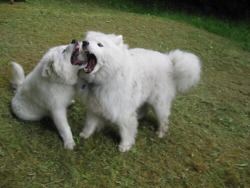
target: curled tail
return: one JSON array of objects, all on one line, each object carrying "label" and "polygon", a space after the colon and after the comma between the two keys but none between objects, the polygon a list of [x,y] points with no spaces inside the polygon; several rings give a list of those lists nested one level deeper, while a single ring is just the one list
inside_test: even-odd
[{"label": "curled tail", "polygon": [[24,70],[23,70],[22,66],[17,63],[13,62],[11,62],[12,68],[12,78],[11,83],[14,90],[16,90],[20,87],[18,86],[21,86],[25,78]]},{"label": "curled tail", "polygon": [[174,50],[176,51],[172,51],[168,54],[170,58],[173,63],[174,69],[174,78],[176,82],[176,87],[178,92],[183,92],[187,90],[192,86],[196,84],[197,84],[200,79],[201,69],[201,64],[199,58],[195,55],[191,53],[185,52],[178,50]]}]

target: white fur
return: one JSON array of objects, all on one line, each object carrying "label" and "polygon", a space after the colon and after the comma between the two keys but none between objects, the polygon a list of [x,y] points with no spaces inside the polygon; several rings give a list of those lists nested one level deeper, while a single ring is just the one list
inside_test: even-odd
[{"label": "white fur", "polygon": [[[80,77],[84,79],[88,84],[88,93],[87,97],[88,111],[86,123],[80,135],[84,138],[88,138],[102,124],[103,118],[107,119],[118,125],[120,131],[121,139],[119,146],[119,151],[124,152],[128,151],[134,143],[137,131],[138,122],[137,117],[147,113],[139,111],[144,109],[146,103],[152,106],[159,121],[159,128],[157,134],[161,138],[165,135],[168,129],[168,117],[170,114],[171,104],[176,95],[177,91],[185,91],[198,82],[200,78],[201,66],[199,59],[193,54],[178,50],[165,54],[154,51],[143,49],[128,49],[127,45],[123,44],[122,36],[111,35],[107,35],[97,32],[88,32],[85,40],[89,42],[88,50],[96,55],[98,62],[94,70],[90,74],[86,74],[81,70]],[[97,43],[102,43],[104,47],[99,47]]]},{"label": "white fur", "polygon": [[67,120],[66,109],[71,103],[74,93],[74,86],[77,81],[77,74],[80,67],[71,64],[70,60],[73,49],[73,45],[65,45],[57,47],[51,48],[43,57],[33,71],[28,74],[25,78],[23,68],[19,64],[12,62],[13,77],[11,83],[17,89],[12,100],[12,109],[16,116],[21,119],[31,121],[36,121],[41,119],[46,116],[51,116],[64,142],[64,147],[67,149],[72,149],[75,145],[69,124]]},{"label": "white fur", "polygon": [[22,84],[25,78],[24,72],[21,66],[18,64],[14,62],[11,62],[13,68],[12,69],[12,78],[11,83],[14,91],[16,91],[18,87],[20,87]]}]

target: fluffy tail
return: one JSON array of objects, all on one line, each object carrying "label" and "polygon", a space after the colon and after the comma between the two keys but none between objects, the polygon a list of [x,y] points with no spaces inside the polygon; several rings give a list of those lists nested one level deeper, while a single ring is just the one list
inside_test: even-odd
[{"label": "fluffy tail", "polygon": [[22,66],[17,63],[13,62],[11,62],[12,68],[12,78],[11,83],[14,90],[16,90],[20,87],[18,86],[21,86],[25,78],[24,70],[23,70]]},{"label": "fluffy tail", "polygon": [[186,91],[187,90],[192,86],[196,84],[197,84],[200,79],[201,69],[201,64],[199,58],[195,55],[191,53],[184,52],[179,50],[175,50],[170,52],[169,55],[170,58],[173,63],[174,69],[174,78],[176,81],[176,85],[177,91],[182,92]]}]

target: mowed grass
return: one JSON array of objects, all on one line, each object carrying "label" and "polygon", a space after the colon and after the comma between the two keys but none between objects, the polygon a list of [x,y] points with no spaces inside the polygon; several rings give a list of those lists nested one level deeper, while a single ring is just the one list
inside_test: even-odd
[{"label": "mowed grass", "polygon": [[[243,50],[237,43],[184,23],[154,16],[120,12],[99,6],[93,2],[83,1],[28,1],[11,5],[7,2],[0,2],[0,52],[1,56],[0,79],[0,187],[119,187],[250,187],[250,122],[249,118],[250,110],[249,104],[250,86],[250,53]],[[202,79],[198,86],[192,89],[187,93],[178,96],[174,102],[170,119],[170,129],[167,137],[160,139],[155,134],[157,121],[153,113],[140,123],[138,135],[134,147],[127,153],[119,153],[117,147],[120,139],[116,126],[106,121],[107,127],[86,141],[79,137],[86,114],[86,107],[76,98],[77,103],[68,109],[68,116],[76,144],[76,148],[72,151],[64,150],[62,142],[51,120],[46,118],[40,122],[27,122],[15,118],[11,112],[10,103],[13,96],[10,83],[11,73],[9,62],[16,61],[22,65],[27,73],[33,69],[41,57],[50,47],[69,43],[73,37],[81,41],[84,37],[84,33],[89,30],[96,30],[108,33],[124,34],[124,41],[132,47],[142,47],[165,52],[177,48],[195,53],[199,56],[202,62]]]}]

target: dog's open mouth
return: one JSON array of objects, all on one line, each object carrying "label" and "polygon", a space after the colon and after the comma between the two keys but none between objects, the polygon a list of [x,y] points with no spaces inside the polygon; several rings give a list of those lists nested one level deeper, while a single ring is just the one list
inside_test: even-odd
[{"label": "dog's open mouth", "polygon": [[85,68],[84,67],[84,72],[88,74],[92,72],[94,69],[97,63],[97,59],[95,55],[92,53],[86,50],[84,51],[87,57],[87,64]]},{"label": "dog's open mouth", "polygon": [[80,66],[86,63],[84,60],[79,59],[79,47],[80,47],[77,41],[74,45],[75,45],[74,48],[74,49],[71,56],[71,63],[72,65],[76,65]]}]

